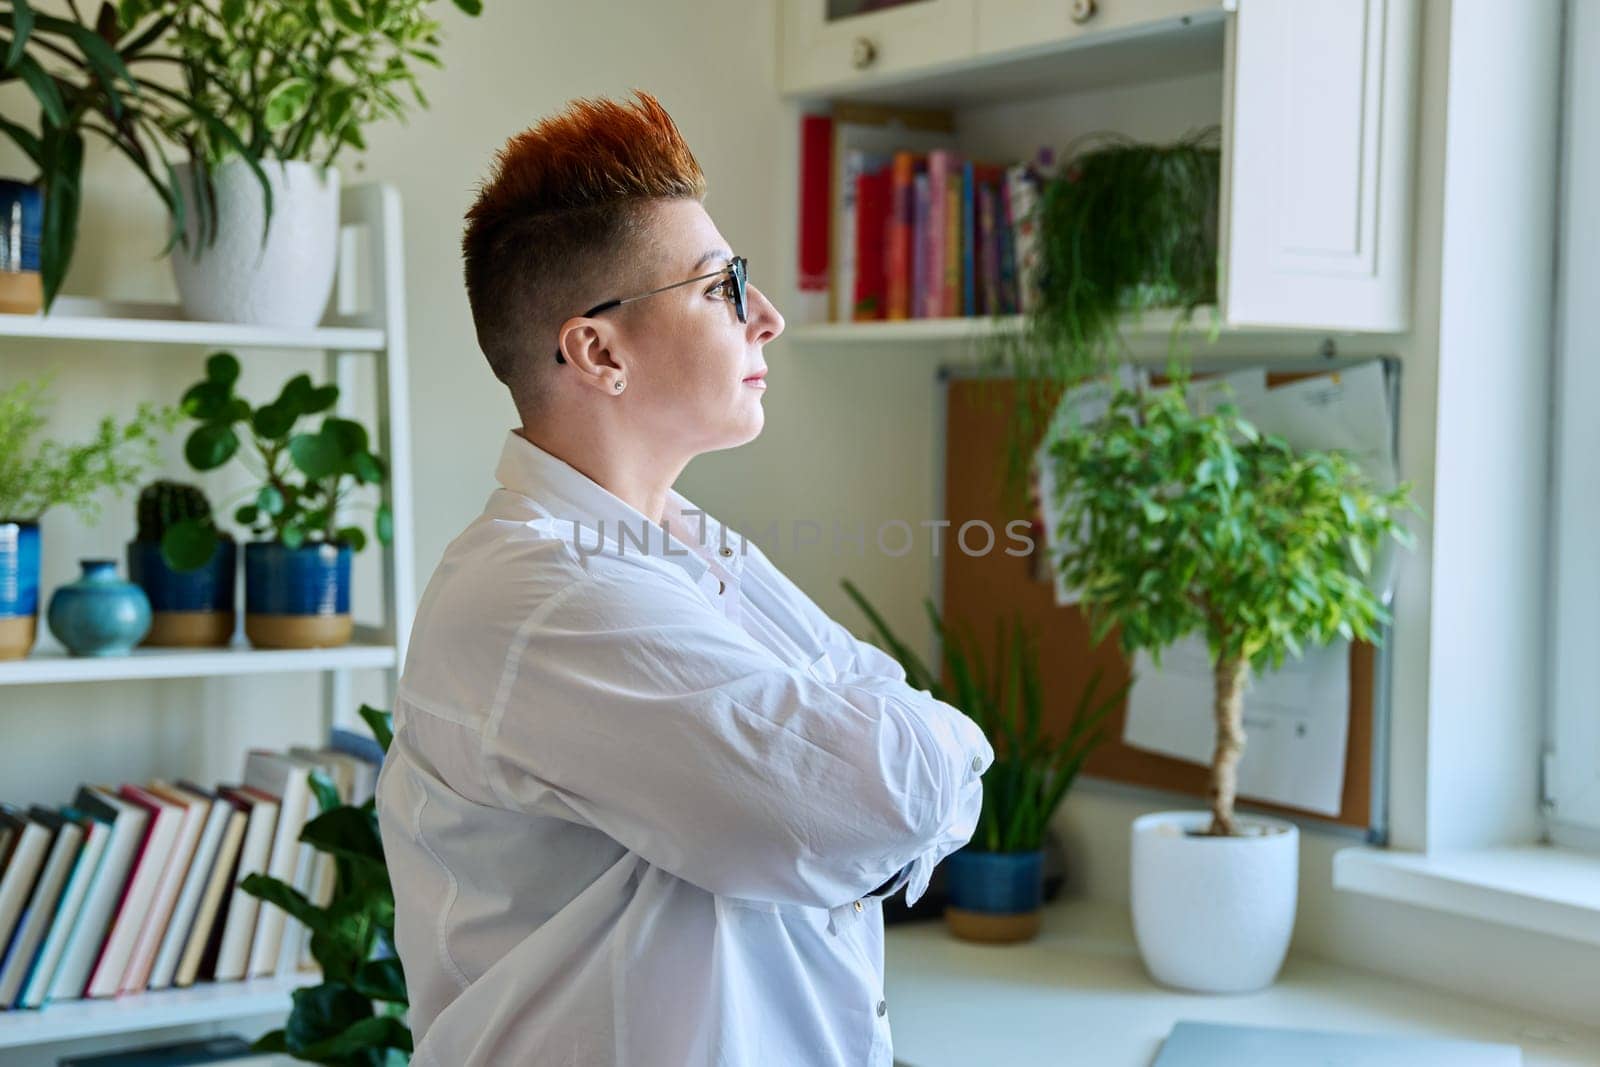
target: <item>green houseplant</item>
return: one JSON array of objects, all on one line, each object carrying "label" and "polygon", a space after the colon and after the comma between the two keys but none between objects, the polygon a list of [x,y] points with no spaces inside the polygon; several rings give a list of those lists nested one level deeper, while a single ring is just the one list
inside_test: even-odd
[{"label": "green houseplant", "polygon": [[[268,647],[320,647],[348,642],[352,627],[349,606],[349,557],[364,548],[368,539],[362,527],[342,522],[353,492],[362,487],[381,487],[387,480],[387,464],[371,449],[366,429],[356,421],[331,414],[340,394],[336,385],[315,386],[303,373],[289,380],[274,400],[255,408],[235,391],[240,368],[233,354],[218,351],[207,359],[205,377],[184,392],[181,411],[199,423],[185,440],[185,458],[198,471],[212,471],[237,458],[257,481],[233,515],[236,521],[250,529],[256,540],[246,546],[246,633],[254,643]],[[216,529],[196,520],[178,524],[169,536],[180,565],[210,558],[217,541]],[[386,545],[392,538],[392,516],[386,503],[374,506],[373,535]],[[312,429],[308,420],[321,415],[321,421]]]},{"label": "green houseplant", "polygon": [[[303,1061],[346,1067],[383,1067],[394,1060],[407,1061],[413,1042],[404,1016],[408,1001],[401,962],[394,950],[394,896],[385,862],[374,802],[369,799],[358,807],[343,802],[332,782],[318,772],[311,777],[320,813],[305,825],[299,840],[334,858],[335,880],[331,901],[320,907],[290,885],[262,874],[252,874],[241,882],[241,889],[284,910],[311,930],[310,949],[321,970],[322,982],[293,992],[293,1005],[285,1026],[263,1036],[255,1045],[256,1051],[283,1053]],[[360,713],[386,752],[392,739],[390,714],[364,705]]]},{"label": "green houseplant", "polygon": [[126,423],[109,416],[102,419],[93,438],[80,444],[65,444],[42,437],[47,420],[46,382],[26,380],[0,391],[0,659],[20,658],[32,650],[37,628],[40,552],[39,518],[56,505],[73,508],[86,522],[97,522],[101,510],[97,495],[105,489],[117,492],[134,483],[155,462],[158,433],[175,425],[176,412],[143,404]]},{"label": "green houseplant", "polygon": [[[336,268],[340,199],[339,156],[366,148],[363,131],[373,123],[405,116],[409,107],[428,104],[417,77],[422,66],[439,66],[440,30],[431,0],[122,0],[117,7],[124,27],[165,22],[184,96],[199,105],[195,113],[173,115],[164,132],[187,151],[188,160],[175,168],[180,187],[193,209],[176,221],[189,238],[171,258],[181,299],[190,318],[304,328],[321,320]],[[453,7],[470,16],[479,14],[482,0],[453,0]],[[202,119],[210,113],[227,116],[221,126]]]},{"label": "green houseplant", "polygon": [[181,235],[186,203],[164,143],[167,131],[186,125],[207,131],[214,140],[232,143],[260,182],[266,181],[253,156],[218,116],[228,109],[214,110],[151,75],[174,58],[163,46],[174,19],[166,13],[135,27],[124,27],[115,4],[102,2],[92,25],[83,20],[75,3],[62,15],[39,12],[29,0],[0,0],[0,86],[15,80],[25,85],[39,110],[37,122],[29,126],[0,115],[0,134],[17,146],[38,170],[35,182],[43,194],[40,245],[41,304],[47,309],[56,297],[73,255],[81,202],[85,135],[99,137],[134,164],[178,223],[174,237]]},{"label": "green houseplant", "polygon": [[215,525],[209,500],[198,486],[160,479],[144,487],[137,501],[135,538],[127,545],[128,577],[145,591],[152,610],[151,628],[143,643],[160,647],[221,647],[231,642],[236,620],[235,606],[236,548],[232,538]]},{"label": "green houseplant", "polygon": [[1101,679],[1098,671],[1080,696],[1063,736],[1053,737],[1043,728],[1044,696],[1038,673],[1036,644],[1016,619],[1007,634],[997,628],[993,658],[986,658],[972,634],[945,626],[930,599],[923,604],[940,643],[943,675],[933,672],[916,653],[892,632],[884,618],[848,579],[843,588],[867,618],[879,642],[904,668],[909,685],[961,710],[982,730],[997,755],[986,774],[980,815],[970,844],[945,861],[953,900],[946,919],[956,936],[983,941],[1010,941],[1030,939],[1039,929],[1043,851],[1051,820],[1099,739],[1104,720],[1121,702],[1126,686],[1097,700]]},{"label": "green houseplant", "polygon": [[1104,371],[1122,357],[1119,328],[1125,317],[1158,308],[1178,308],[1169,347],[1175,351],[1196,309],[1217,301],[1218,216],[1221,193],[1221,158],[1218,127],[1208,127],[1164,144],[1137,142],[1117,134],[1098,133],[1079,138],[1063,151],[1064,163],[1044,179],[1036,211],[1041,255],[1038,295],[1018,330],[995,331],[989,343],[990,362],[1006,366],[1024,385],[1007,444],[1006,487],[1016,500],[1025,483],[1034,446],[1053,414],[1052,387]]},{"label": "green houseplant", "polygon": [[[1296,835],[1291,824],[1259,819],[1244,823],[1235,816],[1237,769],[1244,750],[1243,699],[1250,672],[1279,668],[1287,657],[1338,638],[1377,642],[1389,615],[1370,584],[1374,559],[1387,542],[1411,543],[1400,518],[1411,507],[1409,486],[1381,489],[1339,451],[1295,451],[1281,439],[1261,434],[1228,403],[1208,414],[1192,411],[1184,380],[1152,392],[1118,389],[1104,418],[1085,423],[1062,419],[1045,446],[1059,504],[1059,565],[1066,581],[1078,590],[1097,641],[1116,631],[1124,653],[1146,650],[1157,660],[1162,649],[1189,634],[1203,635],[1213,664],[1215,739],[1208,814],[1152,817],[1134,829],[1135,922],[1147,964],[1159,979],[1190,988],[1245,989],[1267,984],[1276,973],[1292,927]],[[1289,889],[1277,904],[1187,899],[1173,886],[1208,883],[1206,869],[1251,863],[1277,863],[1278,882]],[[1217,959],[1187,958],[1170,943],[1188,928],[1224,929],[1274,915],[1284,920],[1277,941],[1254,925],[1234,927],[1235,944],[1277,945],[1249,967],[1212,982],[1226,967]],[[1259,888],[1273,879],[1241,879]]]}]

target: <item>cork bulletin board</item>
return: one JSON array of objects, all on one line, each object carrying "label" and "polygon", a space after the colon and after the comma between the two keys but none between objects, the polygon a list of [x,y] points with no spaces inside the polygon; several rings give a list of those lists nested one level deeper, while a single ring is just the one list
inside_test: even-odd
[{"label": "cork bulletin board", "polygon": [[[1000,550],[977,556],[954,550],[942,554],[942,611],[949,624],[968,628],[990,650],[996,625],[1018,613],[1038,644],[1046,728],[1064,729],[1095,669],[1102,669],[1101,692],[1111,692],[1129,679],[1129,666],[1118,649],[1114,632],[1098,647],[1091,642],[1087,620],[1078,607],[1056,605],[1042,540],[1036,536],[1037,548],[1030,557],[1009,556]],[[1002,492],[1005,434],[1016,405],[1015,383],[1006,379],[945,376],[945,510],[952,532],[971,519],[983,520],[1001,532],[1009,521],[1029,518],[1023,505],[1006,508]],[[1387,715],[1382,695],[1383,655],[1370,645],[1357,643],[1351,649],[1349,717],[1345,774],[1339,815],[1330,820],[1325,816],[1255,801],[1241,794],[1241,802],[1255,809],[1327,821],[1382,838],[1382,775],[1382,743]],[[1124,707],[1109,717],[1104,741],[1088,761],[1085,773],[1098,778],[1203,797],[1208,787],[1208,768],[1123,744]],[[1269,388],[1308,375],[1303,371],[1268,375]]]}]

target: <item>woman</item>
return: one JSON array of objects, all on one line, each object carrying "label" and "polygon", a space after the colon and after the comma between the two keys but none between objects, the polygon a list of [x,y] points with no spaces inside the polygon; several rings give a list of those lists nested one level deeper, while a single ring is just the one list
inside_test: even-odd
[{"label": "woman", "polygon": [[693,456],[750,442],[762,429],[767,345],[784,323],[704,210],[705,178],[669,116],[654,98],[639,92],[633,104],[583,100],[508,142],[468,215],[464,246],[467,289],[480,346],[517,406],[521,425],[508,433],[487,508],[447,549],[420,602],[395,706],[396,735],[377,793],[420,1067],[502,1064],[887,1066],[891,1061],[888,1007],[882,993],[882,897],[903,888],[914,903],[936,863],[971,837],[992,749],[962,713],[909,686],[895,661],[828,618],[752,544],[699,510],[671,487]]}]

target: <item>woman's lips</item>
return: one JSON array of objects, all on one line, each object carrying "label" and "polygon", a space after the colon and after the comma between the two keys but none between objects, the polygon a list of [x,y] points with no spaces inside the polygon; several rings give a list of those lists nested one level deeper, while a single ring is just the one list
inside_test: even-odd
[{"label": "woman's lips", "polygon": [[761,389],[765,389],[766,387],[764,379],[767,372],[763,371],[742,380],[744,384]]}]

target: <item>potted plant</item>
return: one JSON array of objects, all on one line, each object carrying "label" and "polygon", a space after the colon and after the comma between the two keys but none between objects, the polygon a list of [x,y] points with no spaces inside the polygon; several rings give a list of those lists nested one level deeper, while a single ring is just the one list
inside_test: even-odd
[{"label": "potted plant", "polygon": [[69,445],[40,437],[47,420],[44,410],[46,382],[24,381],[0,391],[0,660],[26,657],[36,638],[41,550],[39,520],[46,511],[61,504],[70,507],[91,524],[99,518],[98,491],[109,489],[117,492],[136,481],[156,461],[156,431],[170,429],[176,418],[172,411],[143,404],[126,424],[108,416],[100,421],[95,437],[81,444]]},{"label": "potted plant", "polygon": [[[205,378],[188,388],[181,401],[182,412],[200,423],[185,440],[185,458],[198,471],[213,471],[237,456],[259,481],[233,516],[257,537],[245,547],[245,631],[251,642],[260,647],[287,648],[331,647],[347,643],[354,627],[350,613],[350,566],[353,553],[363,550],[367,537],[360,526],[340,524],[351,492],[359,486],[380,486],[388,477],[385,462],[370,450],[367,432],[358,422],[330,414],[340,395],[336,385],[314,386],[306,374],[291,378],[274,401],[255,408],[235,392],[240,367],[235,356],[222,351],[208,357]],[[192,519],[176,524],[170,537],[183,543],[189,558],[208,557],[219,535],[208,522]],[[386,503],[375,507],[374,534],[384,544],[392,538],[392,517]],[[306,419],[324,415],[316,430],[301,429]]]},{"label": "potted plant", "polygon": [[58,294],[73,254],[81,199],[86,134],[101,138],[136,166],[175,218],[182,219],[184,203],[162,142],[162,130],[186,123],[210,129],[218,140],[228,141],[233,134],[217,114],[147,73],[172,59],[160,47],[173,19],[165,14],[128,33],[122,33],[115,4],[102,2],[92,26],[82,21],[75,3],[60,15],[38,11],[30,0],[0,0],[0,87],[13,80],[25,86],[40,111],[33,127],[0,115],[0,131],[37,169],[37,176],[0,195],[7,225],[20,222],[25,234],[21,249],[0,247],[0,311],[28,313],[50,306]]},{"label": "potted plant", "polygon": [[[1119,328],[1125,317],[1163,306],[1181,309],[1170,340],[1174,348],[1197,307],[1216,303],[1221,162],[1218,127],[1207,127],[1167,144],[1138,143],[1118,134],[1096,133],[1080,138],[1064,150],[1065,164],[1044,174],[1036,212],[1040,248],[1039,291],[1019,330],[995,330],[989,341],[990,361],[1008,366],[1017,379],[1037,387],[1025,392],[1012,424],[1006,455],[1006,487],[1018,501],[1032,464],[1032,450],[1054,413],[1051,385],[1106,371],[1120,357]],[[1213,321],[1210,336],[1214,337],[1221,323]]]},{"label": "potted plant", "polygon": [[[301,841],[334,858],[335,886],[328,905],[318,906],[289,884],[259,873],[249,875],[239,886],[246,892],[281,908],[311,930],[310,950],[321,970],[322,982],[293,991],[291,1012],[285,1026],[264,1035],[253,1046],[256,1052],[286,1054],[302,1061],[336,1065],[380,1065],[390,1062],[391,1053],[403,1061],[414,1045],[404,1017],[408,1000],[401,962],[394,948],[394,897],[385,861],[374,802],[369,799],[358,807],[342,802],[334,785],[319,771],[310,778],[321,812],[304,826]],[[360,713],[386,752],[392,739],[390,715],[364,705]]]},{"label": "potted plant", "polygon": [[1015,619],[1007,642],[997,629],[994,662],[986,661],[970,633],[953,633],[941,622],[931,600],[924,604],[940,643],[946,686],[892,630],[854,584],[846,579],[842,586],[868,619],[882,645],[901,663],[909,684],[965,712],[982,730],[997,755],[986,774],[980,815],[971,842],[943,862],[950,904],[944,915],[952,933],[962,939],[983,942],[1011,942],[1032,939],[1040,928],[1043,887],[1043,854],[1051,819],[1101,736],[1100,726],[1121,701],[1127,686],[1098,701],[1099,673],[1080,695],[1072,719],[1062,738],[1049,737],[1042,728],[1043,694],[1039,683],[1036,646]]},{"label": "potted plant", "polygon": [[163,479],[146,486],[137,500],[137,537],[127,545],[129,577],[147,594],[152,610],[151,628],[143,643],[163,647],[221,647],[230,643],[236,624],[235,599],[236,549],[232,537],[216,528],[208,499],[199,487]]},{"label": "potted plant", "polygon": [[1367,581],[1375,554],[1389,542],[1410,545],[1399,516],[1411,507],[1409,486],[1380,490],[1342,452],[1294,451],[1283,440],[1261,434],[1228,403],[1208,415],[1192,411],[1183,379],[1149,394],[1119,387],[1104,418],[1091,421],[1059,420],[1045,446],[1058,504],[1058,565],[1066,582],[1079,591],[1096,641],[1117,630],[1124,654],[1146,649],[1159,664],[1160,650],[1188,634],[1204,635],[1213,662],[1215,737],[1208,812],[1166,812],[1139,818],[1132,828],[1132,906],[1137,940],[1148,971],[1162,984],[1223,993],[1261,988],[1273,981],[1289,944],[1296,904],[1298,834],[1291,822],[1235,815],[1236,773],[1244,749],[1243,698],[1251,672],[1279,668],[1287,656],[1337,638],[1377,642],[1389,616]]},{"label": "potted plant", "polygon": [[[168,22],[185,96],[198,105],[193,113],[173,113],[165,131],[190,154],[175,172],[184,200],[192,209],[173,220],[183,240],[171,259],[183,307],[192,318],[293,327],[312,326],[321,320],[331,289],[337,258],[340,180],[334,163],[346,149],[364,150],[363,128],[385,118],[403,118],[410,103],[427,106],[416,76],[419,64],[438,66],[439,23],[429,15],[433,0],[318,0],[121,0],[117,11],[125,28],[151,21]],[[482,0],[453,0],[456,9],[478,15]],[[227,115],[224,125],[206,121],[211,113]]]}]

